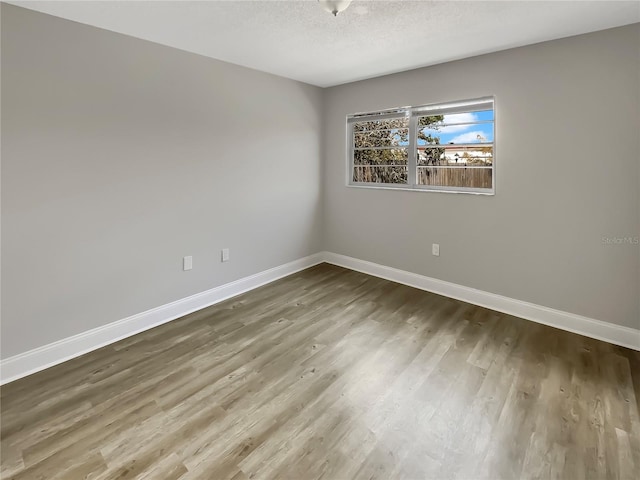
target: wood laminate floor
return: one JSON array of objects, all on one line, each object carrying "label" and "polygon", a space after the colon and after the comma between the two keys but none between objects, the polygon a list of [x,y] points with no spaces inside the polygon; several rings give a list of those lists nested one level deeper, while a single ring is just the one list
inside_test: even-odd
[{"label": "wood laminate floor", "polygon": [[640,467],[640,353],[347,270],[323,264],[191,315],[10,384],[1,388],[1,469],[3,479],[262,479],[402,479],[636,478]]}]

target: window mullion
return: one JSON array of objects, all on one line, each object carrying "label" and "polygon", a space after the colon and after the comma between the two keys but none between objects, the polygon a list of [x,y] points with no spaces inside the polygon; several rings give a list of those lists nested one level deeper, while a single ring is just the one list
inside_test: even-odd
[{"label": "window mullion", "polygon": [[407,164],[408,168],[408,185],[412,187],[416,185],[417,181],[417,123],[418,117],[411,115],[409,123],[409,143]]}]

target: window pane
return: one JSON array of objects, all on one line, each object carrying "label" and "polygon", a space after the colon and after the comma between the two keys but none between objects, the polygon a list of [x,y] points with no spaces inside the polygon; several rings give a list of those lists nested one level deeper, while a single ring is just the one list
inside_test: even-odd
[{"label": "window pane", "polygon": [[458,144],[481,143],[492,143],[494,139],[493,109],[484,111],[425,116],[418,117],[418,134],[417,143],[419,146],[437,144]]},{"label": "window pane", "polygon": [[408,117],[401,117],[401,118],[377,120],[356,123],[353,125],[354,139],[354,148],[388,147],[399,146],[408,146],[409,140],[409,132],[408,127],[409,121]]},{"label": "window pane", "polygon": [[403,166],[407,164],[408,150],[401,148],[395,149],[384,149],[358,150],[354,151],[354,165],[399,165]]},{"label": "window pane", "polygon": [[378,165],[376,166],[367,165],[363,166],[354,166],[353,173],[353,182],[361,182],[385,184],[407,184],[408,171],[406,166],[398,166]]},{"label": "window pane", "polygon": [[458,187],[475,188],[492,188],[492,168],[478,167],[457,168],[455,167],[429,167],[419,166],[417,169],[417,180],[419,185]]},{"label": "window pane", "polygon": [[436,166],[440,165],[455,166],[463,166],[467,165],[478,166],[493,166],[493,146],[471,147],[461,147],[453,145],[443,145],[439,147],[418,147],[418,166]]},{"label": "window pane", "polygon": [[374,120],[359,122],[353,124],[353,132],[364,132],[378,130],[383,129],[387,129],[408,128],[409,124],[409,118],[405,116],[402,117],[389,119]]},{"label": "window pane", "polygon": [[408,146],[409,140],[409,132],[408,128],[403,128],[401,129],[373,130],[364,132],[354,133],[354,148],[388,147],[401,146]]}]

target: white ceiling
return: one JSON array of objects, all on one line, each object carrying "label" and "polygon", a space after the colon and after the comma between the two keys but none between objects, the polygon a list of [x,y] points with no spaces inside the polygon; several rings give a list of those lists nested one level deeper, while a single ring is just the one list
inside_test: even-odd
[{"label": "white ceiling", "polygon": [[348,9],[336,18],[322,9],[315,0],[285,1],[281,0],[235,1],[15,1],[9,3],[139,38],[324,87],[553,39],[640,22],[640,1],[387,1],[354,1]]}]

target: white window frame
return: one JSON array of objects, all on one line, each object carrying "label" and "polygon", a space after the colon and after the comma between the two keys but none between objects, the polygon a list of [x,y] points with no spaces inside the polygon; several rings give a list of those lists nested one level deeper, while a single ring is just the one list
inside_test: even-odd
[{"label": "white window frame", "polygon": [[[347,148],[347,168],[346,185],[349,187],[375,189],[402,190],[453,193],[463,193],[481,195],[495,195],[496,185],[496,137],[495,133],[496,115],[495,96],[489,96],[474,99],[426,105],[415,107],[402,107],[373,112],[348,115],[346,124]],[[493,129],[492,154],[492,184],[491,188],[477,188],[446,186],[417,185],[417,121],[418,117],[434,115],[462,113],[493,109]],[[408,167],[407,184],[400,184],[365,182],[353,182],[354,158],[354,145],[353,124],[367,120],[379,120],[387,118],[400,118],[404,116],[409,118],[409,138],[407,166]],[[476,147],[480,144],[459,144],[460,147]]]}]

